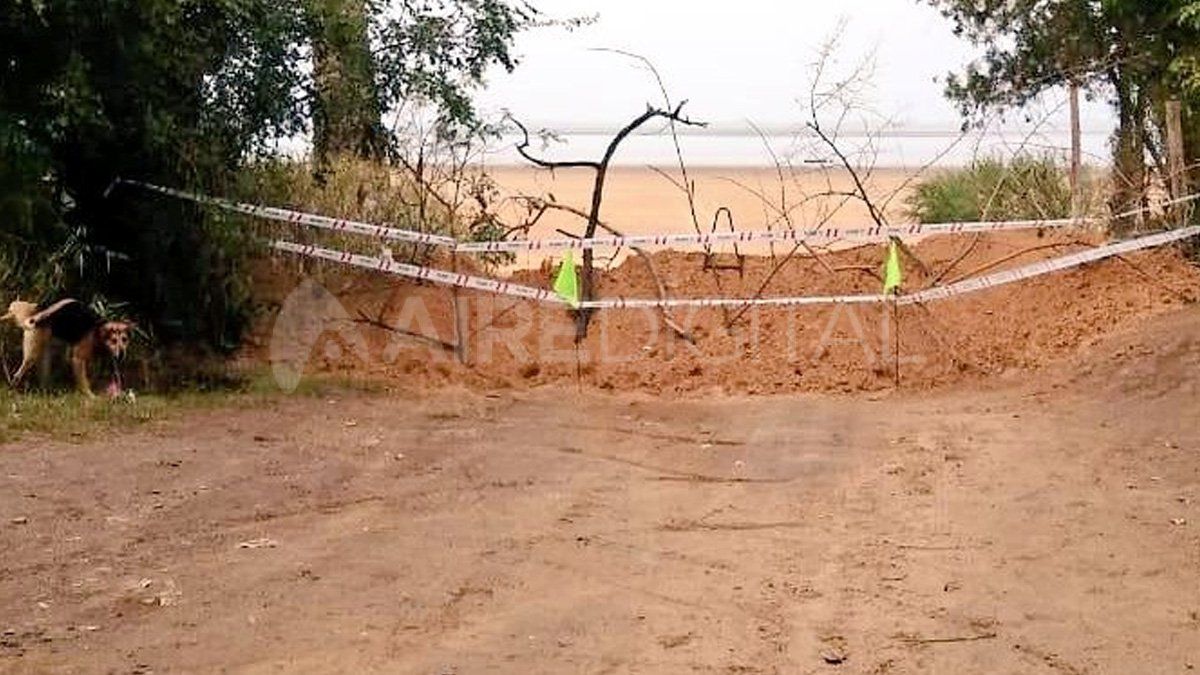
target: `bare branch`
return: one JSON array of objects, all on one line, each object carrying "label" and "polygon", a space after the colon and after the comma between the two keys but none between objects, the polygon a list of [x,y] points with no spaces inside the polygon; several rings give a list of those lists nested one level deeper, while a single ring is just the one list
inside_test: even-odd
[{"label": "bare branch", "polygon": [[[659,109],[652,106],[624,127],[611,139],[600,162],[588,161],[550,161],[535,157],[528,152],[529,136],[527,128],[518,121],[509,116],[523,134],[523,139],[517,146],[518,151],[525,159],[542,168],[551,169],[568,168],[588,168],[596,173],[584,238],[593,238],[601,222],[604,189],[610,164],[623,142],[645,124],[655,119],[664,119],[670,122],[691,126],[704,127],[704,123],[696,122],[683,115],[682,111],[687,101],[683,101],[672,109]],[[594,300],[595,252],[591,248],[583,251],[583,268],[581,295],[584,302]],[[576,312],[577,327],[576,338],[578,342],[585,339],[594,310],[582,310]]]}]

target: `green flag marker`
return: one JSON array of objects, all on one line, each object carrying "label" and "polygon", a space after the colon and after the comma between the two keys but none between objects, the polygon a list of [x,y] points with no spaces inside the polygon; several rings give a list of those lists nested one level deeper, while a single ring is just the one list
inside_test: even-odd
[{"label": "green flag marker", "polygon": [[577,271],[572,250],[565,253],[563,261],[553,287],[556,294],[574,308],[578,308],[580,304],[580,297]]},{"label": "green flag marker", "polygon": [[892,240],[889,250],[884,272],[884,287],[883,294],[886,295],[892,294],[898,291],[903,282],[903,275],[899,252],[899,248],[896,242]]}]

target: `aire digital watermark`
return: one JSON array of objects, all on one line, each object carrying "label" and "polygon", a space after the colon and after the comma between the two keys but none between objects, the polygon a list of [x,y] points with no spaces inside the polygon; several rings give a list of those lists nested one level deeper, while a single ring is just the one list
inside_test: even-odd
[{"label": "aire digital watermark", "polygon": [[[577,344],[574,316],[567,308],[491,296],[465,295],[452,304],[448,294],[439,297],[414,292],[394,299],[385,318],[352,314],[337,297],[317,281],[307,278],[285,298],[271,332],[268,348],[273,377],[283,391],[294,392],[318,362],[356,361],[361,365],[394,365],[404,358],[443,362],[461,361],[468,367],[487,368],[502,360],[511,367],[588,364],[610,366],[643,364],[646,369],[690,351],[712,368],[759,357],[767,350],[789,363],[816,363],[836,349],[847,350],[867,371],[925,364],[927,358],[917,350],[897,348],[895,314],[891,305],[832,304],[819,310],[751,307],[727,327],[724,322],[728,315],[719,309],[692,307],[672,311],[670,323],[657,308],[602,310],[593,316],[586,341]],[[676,327],[682,327],[696,343],[677,334]]]}]

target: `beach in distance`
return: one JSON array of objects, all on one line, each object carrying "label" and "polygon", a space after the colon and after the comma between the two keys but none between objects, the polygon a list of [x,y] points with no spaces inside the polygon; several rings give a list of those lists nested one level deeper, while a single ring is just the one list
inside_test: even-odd
[{"label": "beach in distance", "polygon": [[[718,212],[727,208],[738,231],[790,228],[843,227],[874,224],[866,204],[844,196],[856,189],[852,175],[838,164],[832,152],[803,129],[764,129],[761,135],[718,126],[705,129],[681,128],[677,147],[668,130],[649,126],[628,138],[619,147],[607,176],[601,215],[604,222],[628,235],[695,232],[697,221],[702,230],[710,232]],[[863,180],[866,192],[891,225],[914,222],[907,200],[919,182],[983,158],[1006,160],[1020,154],[1052,158],[1066,166],[1069,133],[1057,127],[963,132],[946,123],[936,128],[897,128],[868,134],[843,131],[835,141]],[[590,169],[539,169],[515,150],[521,137],[506,136],[493,143],[483,163],[505,197],[553,197],[553,201],[586,212],[590,207],[595,175]],[[594,160],[602,157],[616,129],[590,127],[543,138],[532,124],[528,154],[547,161]],[[529,232],[530,239],[583,233],[583,220],[567,212],[556,210],[547,212]],[[1083,158],[1090,171],[1099,166],[1108,141],[1108,131],[1087,129],[1083,135]],[[695,219],[683,186],[679,152],[695,192]],[[509,204],[504,213],[511,222],[520,222],[520,201]],[[538,265],[543,256],[523,253],[516,266]],[[770,253],[768,246],[742,248],[743,253]],[[730,223],[723,215],[717,227],[727,231]]]},{"label": "beach in distance", "polygon": [[[785,173],[782,179],[775,167],[705,167],[688,169],[688,176],[695,186],[696,215],[703,232],[711,231],[718,209],[728,209],[738,231],[865,225],[873,223],[864,202],[822,195],[832,192],[848,192],[854,188],[851,177],[844,171],[801,169]],[[682,182],[678,167],[661,169],[666,175],[650,168],[623,166],[612,168],[607,177],[601,215],[604,222],[626,235],[696,232],[687,194],[679,186]],[[530,196],[544,198],[586,212],[590,206],[595,173],[586,169],[545,170],[527,167],[504,166],[488,169],[505,197]],[[867,180],[868,193],[881,205],[888,202],[887,215],[890,223],[910,222],[905,201],[919,172],[912,169],[876,169]],[[580,236],[586,222],[572,213],[555,210],[547,212],[529,232],[529,238],[562,238],[562,230]],[[515,267],[537,267],[545,257],[541,253],[520,253]],[[766,245],[742,248],[742,253],[770,253]],[[511,200],[506,208],[509,218],[517,218],[519,209]],[[723,215],[718,222],[718,230],[729,231],[729,222]]]}]

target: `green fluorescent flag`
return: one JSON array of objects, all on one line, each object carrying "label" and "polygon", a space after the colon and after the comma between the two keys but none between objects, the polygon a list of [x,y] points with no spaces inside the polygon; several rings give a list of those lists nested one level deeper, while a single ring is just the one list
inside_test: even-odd
[{"label": "green fluorescent flag", "polygon": [[892,294],[898,290],[902,284],[903,280],[903,274],[900,259],[899,248],[896,242],[892,241],[890,245],[889,251],[885,267],[884,280],[884,295]]},{"label": "green fluorescent flag", "polygon": [[568,303],[574,308],[578,308],[580,304],[580,298],[578,278],[573,252],[569,250],[565,254],[563,261],[553,287],[558,296]]}]

